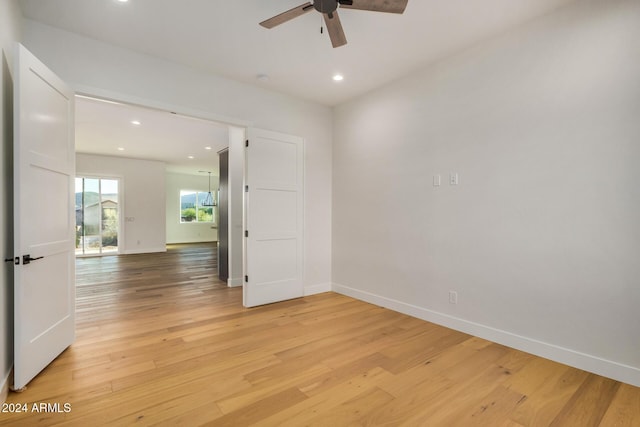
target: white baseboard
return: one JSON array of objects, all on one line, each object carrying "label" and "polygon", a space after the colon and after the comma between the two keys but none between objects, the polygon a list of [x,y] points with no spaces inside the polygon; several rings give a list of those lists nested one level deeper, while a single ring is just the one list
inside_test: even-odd
[{"label": "white baseboard", "polygon": [[230,287],[238,287],[242,286],[243,282],[242,276],[238,278],[228,278],[227,281],[227,286]]},{"label": "white baseboard", "polygon": [[132,249],[124,251],[124,254],[136,254],[151,253],[155,253],[166,252],[166,246],[158,248],[135,249]]},{"label": "white baseboard", "polygon": [[307,296],[332,291],[332,284],[330,283],[320,283],[322,284],[318,284],[307,286],[305,286],[304,291],[304,295]]},{"label": "white baseboard", "polygon": [[622,382],[640,387],[640,369],[635,367],[626,365],[537,340],[455,317],[403,302],[334,283],[331,288],[335,292],[377,305],[414,317],[437,324],[513,348]]},{"label": "white baseboard", "polygon": [[195,238],[193,239],[187,239],[173,240],[171,241],[167,240],[166,244],[170,245],[171,244],[181,244],[202,243],[216,243],[219,241],[215,238],[204,239],[200,238]]}]

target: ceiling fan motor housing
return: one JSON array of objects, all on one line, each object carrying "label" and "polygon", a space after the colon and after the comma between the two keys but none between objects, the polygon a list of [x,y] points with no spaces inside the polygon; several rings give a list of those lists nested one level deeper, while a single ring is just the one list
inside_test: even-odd
[{"label": "ceiling fan motor housing", "polygon": [[332,13],[337,10],[338,2],[337,0],[315,0],[313,3],[314,8],[319,12],[322,13],[327,14]]}]

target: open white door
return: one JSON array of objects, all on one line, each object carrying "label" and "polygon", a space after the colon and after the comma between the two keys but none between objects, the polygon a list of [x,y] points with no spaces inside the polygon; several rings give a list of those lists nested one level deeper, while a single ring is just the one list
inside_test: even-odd
[{"label": "open white door", "polygon": [[74,135],[74,99],[72,91],[55,75],[22,46],[17,45],[14,79],[14,253],[15,258],[14,291],[14,389],[22,388],[74,341],[75,333],[74,315],[75,307],[74,211],[73,189],[75,170]]},{"label": "open white door", "polygon": [[249,129],[246,151],[245,176],[245,281],[243,287],[244,306],[249,307],[300,297],[304,295],[303,274],[303,177],[304,155],[302,138],[256,129]]}]

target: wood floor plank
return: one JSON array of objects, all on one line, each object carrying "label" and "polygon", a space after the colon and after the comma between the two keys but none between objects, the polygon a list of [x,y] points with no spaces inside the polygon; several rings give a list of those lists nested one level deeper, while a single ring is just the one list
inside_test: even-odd
[{"label": "wood floor plank", "polygon": [[375,408],[394,400],[393,396],[376,387],[374,387],[365,390],[365,391],[341,404],[327,410],[317,415],[314,414],[309,420],[302,420],[304,423],[299,425],[323,427],[330,425],[366,425],[365,419],[368,415],[368,411],[364,408]]},{"label": "wood floor plank", "polygon": [[[384,381],[380,388],[396,398],[395,399],[379,406],[369,410],[364,419],[366,425],[399,425],[408,420],[422,416],[427,408],[434,408],[433,404],[438,401],[438,398],[449,390],[456,384],[449,379],[441,375],[431,372],[427,381],[423,381],[419,380],[414,383],[407,382],[403,392],[398,385],[402,380],[394,378],[390,380]],[[389,392],[388,387],[389,384],[395,385],[393,393]]]},{"label": "wood floor plank", "polygon": [[[304,393],[310,397],[268,417],[260,421],[260,425],[279,427],[296,427],[304,425],[316,417],[327,422],[325,414],[330,414],[338,407],[359,396],[366,391],[374,389],[377,384],[393,375],[379,367],[375,367],[356,375],[349,375],[349,378],[343,378],[330,384],[325,384],[332,392],[316,393],[309,395],[308,391]],[[304,387],[298,387],[303,393]]]},{"label": "wood floor plank", "polygon": [[25,392],[8,394],[8,404],[71,404],[71,412],[0,413],[0,426],[161,425],[165,426],[232,425],[298,426],[309,425],[338,427],[355,425],[458,426],[633,426],[640,425],[640,389],[537,357],[332,292],[249,309],[242,307],[242,288],[229,288],[217,279],[216,246],[209,244],[172,245],[163,253],[77,259],[77,341],[30,383]]},{"label": "wood floor plank", "polygon": [[550,425],[588,376],[586,372],[578,370],[545,359],[535,358],[530,364],[524,367],[522,371],[516,373],[503,384],[507,387],[511,387],[527,396],[526,400],[515,409],[511,416],[512,420],[522,423],[530,423],[534,425],[546,426]]},{"label": "wood floor plank", "polygon": [[619,382],[592,374],[590,373],[555,419],[551,422],[550,426],[564,426],[571,425],[588,427],[600,425],[601,421],[614,398],[617,391],[620,386]]},{"label": "wood floor plank", "polygon": [[474,356],[463,360],[439,374],[452,383],[451,387],[446,388],[430,400],[428,404],[413,411],[400,425],[451,425],[452,419],[459,416],[458,407],[466,408],[471,403],[478,399],[483,398],[504,381],[508,376],[504,368],[500,366],[498,362],[509,350],[502,346],[493,344],[478,351]]},{"label": "wood floor plank", "polygon": [[240,392],[216,401],[217,404],[224,413],[228,413],[240,410],[244,407],[250,406],[272,395],[277,394],[291,388],[295,388],[300,391],[297,387],[298,383],[307,381],[329,371],[329,369],[323,365],[313,365],[313,366],[302,368],[298,367],[297,371],[291,370],[289,375],[274,377],[252,386],[249,390]]},{"label": "wood floor plank", "polygon": [[[298,383],[298,388],[310,397],[320,394],[327,395],[333,394],[330,391],[346,382],[352,384],[354,378],[358,378],[362,377],[367,378],[371,376],[370,371],[375,369],[384,370],[379,366],[387,358],[379,353],[374,353],[365,356],[358,360],[352,361],[338,368],[334,368],[326,373],[310,379],[306,381]],[[386,377],[393,381],[393,375]]]},{"label": "wood floor plank", "polygon": [[256,424],[265,418],[284,409],[303,401],[308,397],[294,386],[281,391],[264,396],[262,399],[249,403],[230,412],[215,420],[215,426],[229,426],[233,427]]},{"label": "wood floor plank", "polygon": [[637,388],[626,384],[621,384],[613,400],[607,410],[601,422],[601,426],[612,426],[625,427],[640,426],[640,395]]},{"label": "wood floor plank", "polygon": [[[469,346],[460,345],[448,349],[421,364],[412,367],[403,372],[396,375],[393,379],[380,385],[381,388],[398,398],[405,398],[419,395],[423,392],[428,392],[434,379],[439,379],[444,378],[447,374],[457,366],[468,363],[474,366],[483,366],[487,363],[484,355],[477,354],[485,348],[476,348]],[[472,358],[476,360],[482,360],[480,365],[473,365]],[[454,384],[455,380],[446,379],[448,384]],[[494,359],[501,355],[493,355]]]}]

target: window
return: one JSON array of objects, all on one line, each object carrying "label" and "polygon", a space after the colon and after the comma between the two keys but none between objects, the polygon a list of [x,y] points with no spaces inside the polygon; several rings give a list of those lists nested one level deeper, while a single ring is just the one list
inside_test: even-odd
[{"label": "window", "polygon": [[96,255],[108,253],[118,253],[119,217],[118,211],[119,191],[119,183],[117,179],[76,177],[75,182],[76,255]]},{"label": "window", "polygon": [[208,223],[214,223],[214,214],[213,210],[214,206],[202,206],[208,194],[207,192],[202,192],[191,190],[180,190],[180,223],[197,223],[201,222]]}]

